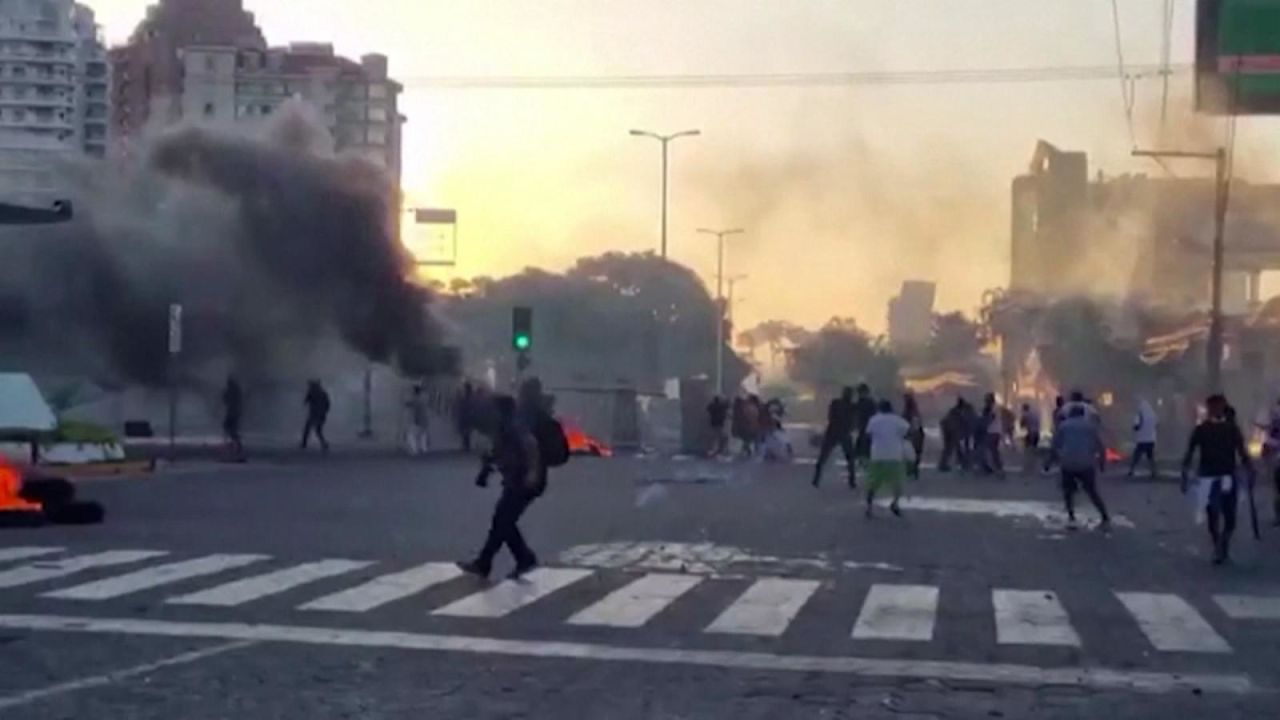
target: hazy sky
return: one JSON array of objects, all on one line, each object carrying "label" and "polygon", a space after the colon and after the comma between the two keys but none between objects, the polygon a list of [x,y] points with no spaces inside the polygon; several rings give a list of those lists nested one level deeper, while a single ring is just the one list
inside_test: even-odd
[{"label": "hazy sky", "polygon": [[[1008,283],[1008,183],[1025,168],[1038,138],[1090,153],[1091,172],[1160,171],[1131,159],[1119,81],[791,88],[431,90],[414,79],[435,76],[524,76],[779,73],[1115,65],[1111,0],[320,0],[246,0],[273,45],[299,40],[332,40],[341,53],[383,52],[406,87],[405,186],[415,204],[459,209],[461,275],[509,273],[530,264],[558,269],[584,253],[657,248],[660,158],[657,143],[628,137],[630,127],[666,132],[699,127],[704,136],[672,144],[671,256],[712,280],[714,241],[693,232],[703,226],[743,226],[749,234],[732,242],[728,272],[748,274],[736,312],[743,323],[779,316],[815,326],[833,315],[852,315],[870,329],[883,328],[886,298],[907,278],[936,279],[944,307],[972,310],[983,289]],[[1162,0],[1119,0],[1126,61],[1150,65],[1160,56]],[[110,41],[122,40],[143,15],[147,0],[92,1]],[[1139,144],[1155,144],[1160,86],[1152,79],[1136,84]],[[1192,56],[1193,0],[1177,0],[1173,62],[1188,64]],[[1273,154],[1256,139],[1276,129],[1270,120],[1241,123],[1242,152]],[[1190,81],[1184,76],[1174,79],[1170,111],[1177,125],[1187,114]],[[1179,166],[1183,175],[1203,168]]]}]

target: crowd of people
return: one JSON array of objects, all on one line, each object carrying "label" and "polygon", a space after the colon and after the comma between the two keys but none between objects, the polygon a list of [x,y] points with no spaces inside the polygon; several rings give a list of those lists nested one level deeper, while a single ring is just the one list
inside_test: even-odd
[{"label": "crowd of people", "polygon": [[737,443],[737,453],[740,457],[774,460],[789,460],[793,451],[784,429],[786,408],[781,399],[774,398],[764,402],[757,394],[734,397],[731,402],[720,396],[714,396],[707,409],[709,424],[712,434],[710,457],[721,457],[733,454],[732,441]]},{"label": "crowd of people", "polygon": [[[987,393],[979,409],[959,397],[938,422],[942,445],[938,468],[941,472],[972,471],[1002,478],[1004,474],[1002,446],[1022,446],[1025,472],[1059,473],[1061,494],[1069,529],[1077,529],[1076,496],[1083,491],[1099,515],[1098,530],[1110,531],[1111,516],[1097,481],[1114,454],[1107,446],[1102,413],[1079,391],[1056,399],[1051,415],[1052,431],[1046,443],[1039,410],[1025,402],[1016,416]],[[825,465],[838,447],[846,458],[849,488],[857,488],[860,468],[866,472],[866,514],[871,517],[877,493],[892,492],[891,511],[898,516],[904,479],[918,476],[926,433],[917,401],[910,391],[903,396],[899,411],[889,399],[874,400],[868,385],[845,389],[830,405],[811,484],[819,487]],[[1227,563],[1236,526],[1242,484],[1255,481],[1254,466],[1237,413],[1222,394],[1215,394],[1205,399],[1203,416],[1190,435],[1181,465],[1181,489],[1192,500],[1197,519],[1208,525],[1214,564]],[[1150,402],[1138,397],[1131,425],[1133,451],[1128,462],[1128,476],[1132,478],[1144,461],[1152,477],[1157,477],[1156,446],[1158,435],[1158,417]],[[1275,485],[1274,524],[1280,527],[1280,404],[1279,400],[1266,419],[1257,422],[1264,435],[1262,457],[1270,464]]]}]

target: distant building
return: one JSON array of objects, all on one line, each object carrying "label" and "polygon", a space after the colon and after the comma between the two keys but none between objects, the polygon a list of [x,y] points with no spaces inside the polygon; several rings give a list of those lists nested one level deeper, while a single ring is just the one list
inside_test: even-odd
[{"label": "distant building", "polygon": [[81,155],[103,156],[106,146],[108,69],[103,45],[92,10],[71,0],[0,0],[0,199],[20,203],[45,205],[64,193],[57,174],[60,165]]},{"label": "distant building", "polygon": [[124,148],[146,130],[184,120],[219,125],[261,121],[293,97],[308,103],[333,137],[335,150],[360,153],[386,168],[398,188],[401,171],[401,130],[404,120],[399,111],[399,96],[403,87],[388,76],[388,60],[384,55],[368,54],[358,62],[336,55],[330,43],[294,43],[287,47],[269,47],[251,14],[245,11],[241,0],[164,0],[152,7],[127,44],[111,51],[113,70],[113,136]]},{"label": "distant building", "polygon": [[888,301],[888,335],[891,348],[897,350],[923,347],[928,344],[932,335],[933,321],[933,311],[936,295],[936,284],[931,282],[917,281],[905,281],[899,294]]},{"label": "distant building", "polygon": [[[1086,154],[1062,151],[1041,141],[1033,157],[1031,171],[1015,179],[1012,188],[1011,289],[1031,291],[1050,296],[1101,294],[1141,298],[1179,311],[1208,307],[1210,299],[1215,190],[1212,178],[1148,177],[1144,175],[1089,179]],[[1232,183],[1225,239],[1224,308],[1228,314],[1244,314],[1261,303],[1261,273],[1280,268],[1280,185],[1256,184],[1237,179]]]}]

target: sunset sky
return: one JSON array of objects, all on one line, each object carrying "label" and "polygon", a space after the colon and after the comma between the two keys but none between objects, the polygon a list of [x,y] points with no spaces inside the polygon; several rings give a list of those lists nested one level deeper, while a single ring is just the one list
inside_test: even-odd
[{"label": "sunset sky", "polygon": [[[365,0],[246,0],[273,45],[302,40],[332,41],[341,53],[383,52],[390,57],[392,73],[406,85],[405,188],[413,203],[459,210],[460,275],[502,275],[529,265],[560,269],[581,255],[657,248],[660,156],[657,143],[627,136],[630,127],[666,132],[698,127],[704,135],[672,144],[671,256],[713,280],[713,241],[694,232],[697,227],[744,227],[748,234],[733,240],[728,272],[748,274],[736,312],[743,324],[776,316],[815,326],[834,314],[855,316],[866,328],[883,329],[886,300],[905,278],[937,279],[943,307],[971,310],[984,289],[1008,282],[1008,184],[1025,168],[1038,138],[1090,153],[1091,172],[1161,171],[1132,158],[1119,81],[788,88],[432,90],[420,79],[443,76],[562,76],[843,72],[1115,65],[1117,60],[1110,0]],[[1155,64],[1161,44],[1162,0],[1119,0],[1124,53],[1129,64]],[[92,0],[109,41],[121,41],[143,15],[148,0]],[[1157,145],[1160,85],[1153,79],[1136,83],[1137,142]],[[1270,159],[1275,124],[1267,119],[1241,122],[1241,153]],[[1174,27],[1173,62],[1191,61],[1194,2],[1178,0]],[[1173,80],[1170,135],[1188,118],[1190,82],[1186,74]],[[1267,179],[1268,162],[1255,162],[1252,179]],[[1177,168],[1182,175],[1209,170],[1191,164]]]}]

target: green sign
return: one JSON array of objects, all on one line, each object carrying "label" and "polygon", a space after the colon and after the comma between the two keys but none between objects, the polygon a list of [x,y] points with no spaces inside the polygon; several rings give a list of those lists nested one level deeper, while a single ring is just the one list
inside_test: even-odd
[{"label": "green sign", "polygon": [[1219,114],[1280,114],[1280,0],[1199,0],[1197,11],[1197,108],[1204,112]]}]

